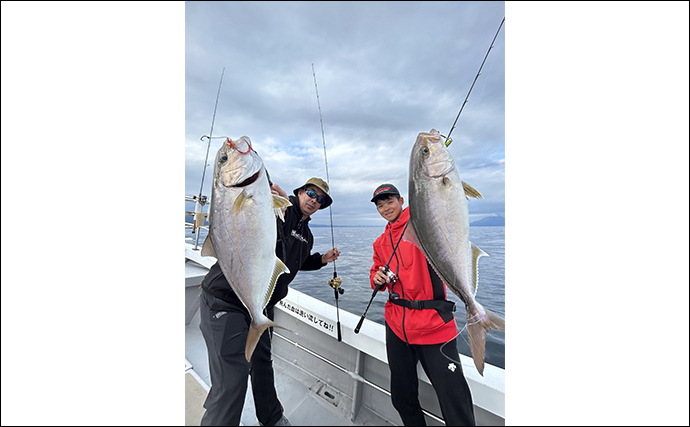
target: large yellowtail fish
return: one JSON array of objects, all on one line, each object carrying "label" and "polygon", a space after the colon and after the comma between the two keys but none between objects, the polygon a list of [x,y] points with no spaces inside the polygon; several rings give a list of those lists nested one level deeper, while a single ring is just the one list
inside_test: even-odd
[{"label": "large yellowtail fish", "polygon": [[445,144],[446,140],[433,128],[429,133],[419,133],[411,153],[409,175],[409,198],[410,224],[404,237],[419,247],[442,280],[466,305],[469,343],[473,359],[478,372],[483,375],[485,352],[485,336],[490,329],[498,329],[505,330],[505,320],[487,309],[475,300],[478,282],[478,258],[487,254],[469,241],[469,221],[467,196],[481,198],[481,194],[469,185],[461,180],[453,159]]},{"label": "large yellowtail fish", "polygon": [[247,309],[252,318],[244,355],[249,362],[261,335],[268,327],[280,327],[262,313],[269,301],[279,275],[290,271],[275,254],[276,236],[276,216],[282,207],[291,205],[287,199],[271,193],[266,169],[260,156],[252,149],[250,139],[244,136],[235,141],[226,139],[215,158],[211,201],[209,211],[209,231],[200,255],[216,257],[222,271],[233,290]]}]

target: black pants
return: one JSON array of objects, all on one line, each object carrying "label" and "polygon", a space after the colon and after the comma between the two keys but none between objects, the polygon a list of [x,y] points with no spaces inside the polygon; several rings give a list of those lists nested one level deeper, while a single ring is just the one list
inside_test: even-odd
[{"label": "black pants", "polygon": [[469,387],[463,373],[462,366],[459,358],[455,339],[444,346],[442,355],[440,349],[443,344],[427,345],[410,345],[398,338],[386,323],[386,346],[391,378],[391,396],[393,405],[399,413],[404,425],[425,426],[426,422],[418,398],[418,381],[416,367],[418,360],[434,387],[446,425],[459,426],[474,426],[475,422],[472,399]]},{"label": "black pants", "polygon": [[[248,376],[250,376],[257,417],[262,425],[273,425],[282,417],[283,409],[275,389],[271,352],[272,327],[262,335],[252,356],[251,363],[245,359],[245,350],[247,335],[251,319],[248,312],[240,302],[235,305],[219,299],[202,289],[200,305],[200,328],[207,345],[211,380],[211,387],[204,405],[206,411],[201,421],[202,426],[212,425],[217,426],[239,426],[246,393]],[[273,321],[274,314],[272,308],[267,311],[267,316]]]}]

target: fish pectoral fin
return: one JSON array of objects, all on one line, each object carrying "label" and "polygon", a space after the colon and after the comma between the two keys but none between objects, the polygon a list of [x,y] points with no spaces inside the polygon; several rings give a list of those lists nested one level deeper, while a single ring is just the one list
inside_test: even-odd
[{"label": "fish pectoral fin", "polygon": [[466,195],[466,196],[476,198],[483,198],[481,194],[474,188],[469,184],[463,181],[461,181],[463,186],[464,191]]},{"label": "fish pectoral fin", "polygon": [[245,196],[245,191],[242,191],[237,198],[233,204],[232,211],[235,213],[239,211],[243,206],[248,199],[252,198],[251,194]]},{"label": "fish pectoral fin", "polygon": [[274,213],[276,217],[277,218],[281,219],[282,222],[285,222],[283,209],[279,208],[274,208]]},{"label": "fish pectoral fin", "polygon": [[478,284],[478,259],[482,256],[490,256],[471,242],[470,243],[472,251],[472,271],[471,269],[472,274],[471,283],[473,294],[475,296],[477,292]]},{"label": "fish pectoral fin", "polygon": [[210,233],[204,241],[201,251],[200,255],[203,256],[208,256],[217,258],[217,256],[214,249]]},{"label": "fish pectoral fin", "polygon": [[450,179],[446,176],[445,176],[442,181],[442,182],[446,189],[451,189],[452,185],[452,183]]}]

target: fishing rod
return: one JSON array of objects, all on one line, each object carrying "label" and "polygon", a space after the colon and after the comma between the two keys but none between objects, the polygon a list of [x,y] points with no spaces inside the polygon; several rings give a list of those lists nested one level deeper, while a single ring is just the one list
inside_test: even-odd
[{"label": "fishing rod", "polygon": [[[223,68],[221,76],[215,104],[210,133],[208,136],[204,135],[199,139],[203,141],[203,137],[207,137],[209,141],[208,143],[206,157],[204,164],[204,166],[199,194],[197,199],[195,207],[194,230],[195,230],[199,221],[203,226],[204,217],[201,211],[202,207],[207,201],[207,197],[202,196],[203,186],[209,153],[213,130],[217,108],[221,86],[225,68]],[[197,233],[195,241],[195,245],[193,249],[197,250],[200,233]]]},{"label": "fishing rod", "polygon": [[[389,265],[395,255],[397,248],[400,243],[409,224],[409,220],[408,220],[393,250],[392,254],[384,268],[384,273],[388,277],[387,281],[383,284],[379,285],[375,285],[369,302],[354,331],[356,335],[358,334],[364,320],[367,312],[373,300],[377,293],[385,287],[385,283],[395,283],[397,279],[396,275],[391,271]],[[391,244],[392,242],[392,236],[391,238]]]},{"label": "fishing rod", "polygon": [[505,20],[505,16],[500,24],[495,36],[494,37],[488,50],[480,67],[478,72],[475,77],[473,82],[463,103],[453,125],[448,134],[445,145],[448,146],[453,142],[450,136],[465,105],[468,101],[471,92],[479,76],[485,62],[492,48],[498,34]]},{"label": "fishing rod", "polygon": [[[489,53],[492,48],[498,34],[506,18],[504,17],[498,29],[486,54],[477,74],[463,103],[452,127],[447,136],[445,145],[449,146],[452,141],[450,136],[464,107],[468,100],[470,94],[487,58]],[[389,265],[402,238],[402,234],[401,237],[398,241],[388,262],[385,267],[384,274],[386,274],[388,278],[387,283],[394,283],[397,279],[394,273],[390,271]],[[361,327],[366,314],[375,296],[379,292],[379,287],[377,284],[373,291],[368,304],[357,326],[354,331],[357,335]],[[409,224],[409,220],[405,227]]]},{"label": "fishing rod", "polygon": [[[340,322],[339,317],[339,304],[338,306],[339,294],[344,294],[344,290],[341,286],[342,280],[337,277],[336,264],[335,259],[333,262],[333,278],[329,280],[328,284],[333,288],[335,297],[337,314],[337,338],[339,342],[342,341]],[[321,114],[320,103],[313,62],[312,64],[312,68],[314,80],[321,127],[323,145],[324,149],[324,155],[326,171],[327,182],[330,192],[330,183],[329,179],[325,140],[322,117]],[[332,206],[329,206],[330,222],[332,241],[332,247],[335,248],[333,227],[332,210]]]}]

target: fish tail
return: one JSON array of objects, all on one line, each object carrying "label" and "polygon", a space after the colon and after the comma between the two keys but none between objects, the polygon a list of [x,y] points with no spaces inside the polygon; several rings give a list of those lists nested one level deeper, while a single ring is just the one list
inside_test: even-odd
[{"label": "fish tail", "polygon": [[499,316],[485,308],[484,307],[485,315],[481,320],[477,321],[475,317],[468,312],[467,325],[469,342],[472,355],[475,365],[479,373],[483,376],[485,353],[485,342],[488,331],[492,329],[499,329],[505,331],[505,320]]},{"label": "fish tail", "polygon": [[246,361],[250,361],[254,351],[256,347],[261,336],[267,328],[272,327],[280,327],[268,318],[268,317],[261,315],[262,318],[251,322],[247,338],[245,352]]},{"label": "fish tail", "polygon": [[290,332],[297,335],[297,333],[289,329],[279,325],[272,321],[267,317],[262,315],[262,318],[256,322],[252,321],[248,334],[246,343],[245,354],[247,361],[251,361],[251,358],[260,338],[264,331],[270,327],[279,328]]}]

